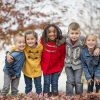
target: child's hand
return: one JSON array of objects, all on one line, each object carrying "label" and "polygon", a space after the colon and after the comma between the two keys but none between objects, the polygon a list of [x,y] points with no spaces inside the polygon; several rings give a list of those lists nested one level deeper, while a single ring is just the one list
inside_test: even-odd
[{"label": "child's hand", "polygon": [[100,49],[98,48],[95,49],[93,54],[95,55],[93,56],[99,56],[100,54]]},{"label": "child's hand", "polygon": [[12,63],[14,59],[13,58],[10,54],[11,53],[7,53],[6,56],[7,61],[8,63]]},{"label": "child's hand", "polygon": [[87,84],[92,84],[90,83],[94,80],[90,79],[86,81],[89,83]]},{"label": "child's hand", "polygon": [[16,75],[12,77],[10,78],[12,79],[16,79]]}]

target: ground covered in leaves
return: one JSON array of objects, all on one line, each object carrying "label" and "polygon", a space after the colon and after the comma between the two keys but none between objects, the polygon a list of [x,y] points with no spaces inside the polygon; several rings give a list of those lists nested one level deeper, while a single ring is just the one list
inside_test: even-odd
[{"label": "ground covered in leaves", "polygon": [[67,96],[66,95],[64,92],[60,92],[58,96],[44,97],[43,95],[43,97],[39,99],[35,93],[34,93],[30,96],[24,94],[20,94],[17,96],[13,96],[9,95],[4,97],[2,96],[0,96],[0,100],[100,100],[100,93],[96,94],[97,93],[93,93],[89,94],[85,93],[81,95]]}]

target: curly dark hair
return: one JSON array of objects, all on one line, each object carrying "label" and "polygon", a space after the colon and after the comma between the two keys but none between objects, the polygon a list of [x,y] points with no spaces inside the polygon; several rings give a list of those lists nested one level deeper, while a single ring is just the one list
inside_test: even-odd
[{"label": "curly dark hair", "polygon": [[50,27],[54,27],[56,29],[57,33],[57,37],[55,41],[58,46],[59,42],[62,38],[62,31],[61,30],[57,25],[53,24],[50,24],[45,27],[42,35],[43,43],[47,43],[49,40],[47,35],[48,31],[48,30]]}]

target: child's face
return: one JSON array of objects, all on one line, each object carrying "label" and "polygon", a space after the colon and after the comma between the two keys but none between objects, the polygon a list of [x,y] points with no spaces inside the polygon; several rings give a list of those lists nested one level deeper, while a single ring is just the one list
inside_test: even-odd
[{"label": "child's face", "polygon": [[49,39],[53,41],[54,40],[57,38],[57,32],[55,28],[51,26],[52,27],[49,27],[47,35]]},{"label": "child's face", "polygon": [[19,37],[21,36],[17,37],[16,38],[16,44],[15,42],[16,48],[17,50],[22,51],[25,49],[25,44],[26,46],[25,41],[25,37],[23,36]]},{"label": "child's face", "polygon": [[88,36],[86,40],[86,44],[89,49],[91,49],[95,48],[96,44],[96,38],[95,40],[94,36],[90,35],[91,36]]},{"label": "child's face", "polygon": [[80,29],[75,30],[71,30],[71,28],[68,33],[69,38],[73,41],[77,41],[80,35]]},{"label": "child's face", "polygon": [[35,38],[33,34],[29,34],[27,35],[26,36],[26,42],[29,47],[34,47],[35,46],[37,41],[36,36]]}]

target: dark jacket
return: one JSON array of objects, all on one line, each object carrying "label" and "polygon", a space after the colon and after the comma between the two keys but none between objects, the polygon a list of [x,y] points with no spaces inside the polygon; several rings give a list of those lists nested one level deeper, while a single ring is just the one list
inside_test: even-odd
[{"label": "dark jacket", "polygon": [[12,77],[16,75],[16,77],[20,77],[22,68],[24,64],[25,58],[24,52],[17,51],[13,51],[12,53],[11,51],[11,55],[14,59],[15,60],[11,63],[8,63],[6,59],[5,61],[5,65],[3,71],[4,69],[4,72]]},{"label": "dark jacket", "polygon": [[81,56],[81,61],[84,72],[87,80],[94,78],[93,77],[93,76],[97,78],[100,78],[100,56],[94,56],[90,54],[89,53],[88,48],[86,47],[82,49]]}]

